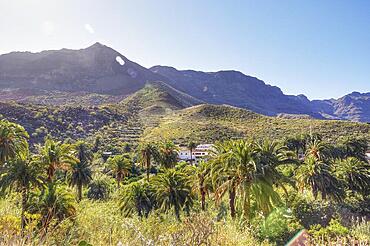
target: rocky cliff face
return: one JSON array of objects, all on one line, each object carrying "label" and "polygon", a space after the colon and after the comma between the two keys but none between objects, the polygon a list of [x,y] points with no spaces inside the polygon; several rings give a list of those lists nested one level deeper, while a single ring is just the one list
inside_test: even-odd
[{"label": "rocky cliff face", "polygon": [[353,92],[338,99],[322,100],[316,100],[312,101],[312,105],[313,109],[321,114],[327,118],[342,119],[355,121],[370,122],[370,93],[365,93]]}]

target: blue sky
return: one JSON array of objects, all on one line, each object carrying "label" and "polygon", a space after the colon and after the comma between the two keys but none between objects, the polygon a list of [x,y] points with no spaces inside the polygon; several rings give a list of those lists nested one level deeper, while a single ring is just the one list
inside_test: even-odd
[{"label": "blue sky", "polygon": [[117,50],[130,59],[148,67],[155,65],[170,65],[180,69],[189,69],[211,71],[234,69],[259,78],[270,84],[278,86],[287,94],[306,94],[310,99],[339,97],[353,91],[370,92],[370,0],[346,0],[268,1],[258,0],[254,1],[178,0],[134,0],[130,1],[120,0],[0,0],[0,54],[16,50],[21,51],[38,51],[46,49],[75,48],[87,47],[97,41],[101,42]]}]

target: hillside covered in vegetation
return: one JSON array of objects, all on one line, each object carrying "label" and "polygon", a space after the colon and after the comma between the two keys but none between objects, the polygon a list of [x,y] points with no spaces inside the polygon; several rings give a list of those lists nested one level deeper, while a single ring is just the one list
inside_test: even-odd
[{"label": "hillside covered in vegetation", "polygon": [[121,142],[128,142],[136,145],[139,141],[165,139],[177,142],[185,142],[189,139],[196,139],[201,142],[214,142],[218,140],[233,138],[268,138],[275,139],[290,135],[295,135],[310,131],[319,133],[331,140],[350,135],[354,137],[370,137],[370,124],[331,120],[318,120],[302,117],[268,117],[244,109],[223,105],[213,105],[205,104],[162,83],[150,83],[142,89],[116,103],[101,104],[97,106],[89,106],[78,104],[69,104],[56,106],[37,104],[13,103],[0,103],[0,118],[16,122],[24,126],[31,136],[30,143],[37,143],[42,142],[45,136],[49,134],[58,139],[70,138],[76,140],[82,138],[90,138],[92,142],[98,135],[102,143],[102,149],[106,145],[117,145]]},{"label": "hillside covered in vegetation", "polygon": [[212,142],[232,138],[264,138],[277,139],[285,136],[301,134],[307,132],[316,132],[321,134],[326,137],[331,141],[350,135],[356,137],[370,137],[370,125],[368,124],[343,121],[338,121],[320,120],[300,118],[289,119],[276,117],[269,117],[261,115],[242,109],[224,105],[219,106],[213,105],[199,105],[170,113],[165,116],[156,128],[145,131],[144,138],[149,139],[159,139],[186,140],[192,138],[205,142]]}]

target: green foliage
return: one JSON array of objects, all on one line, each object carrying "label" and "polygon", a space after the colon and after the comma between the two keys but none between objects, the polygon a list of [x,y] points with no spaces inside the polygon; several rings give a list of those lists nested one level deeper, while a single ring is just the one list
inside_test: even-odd
[{"label": "green foliage", "polygon": [[128,154],[124,154],[122,155],[117,155],[109,158],[107,161],[108,166],[110,169],[114,174],[116,178],[118,187],[120,187],[121,182],[124,177],[129,175],[131,171],[133,166],[131,156]]},{"label": "green foliage", "polygon": [[[38,154],[30,154],[26,140],[27,134],[22,127],[2,120],[0,126],[5,140],[2,144],[3,161],[1,166],[0,187],[6,199],[0,199],[0,227],[3,233],[1,240],[7,244],[90,244],[95,245],[119,244],[140,245],[147,244],[170,245],[250,245],[267,244],[266,240],[277,245],[284,244],[300,228],[311,228],[312,240],[323,243],[334,238],[367,240],[369,227],[366,221],[356,222],[350,217],[369,216],[369,182],[368,163],[361,159],[364,155],[364,141],[352,139],[334,144],[318,134],[307,134],[278,141],[262,139],[230,140],[216,143],[209,156],[195,165],[177,161],[177,146],[171,141],[133,145],[122,142],[117,145],[113,142],[109,144],[115,151],[108,160],[102,158],[102,151],[107,147],[106,142],[102,144],[99,137],[91,146],[96,153],[92,154],[89,142],[76,141],[66,137],[63,142],[47,137],[44,144],[36,148],[32,144],[30,150]],[[236,121],[265,118],[246,111],[234,108],[225,111],[221,106],[216,108],[199,106],[191,117],[206,117],[218,122],[234,117]],[[78,193],[78,204],[67,181],[72,186],[76,186]],[[81,200],[83,186],[88,186],[87,199]],[[193,149],[195,140],[190,140],[188,147]],[[114,176],[119,187],[114,187]],[[109,126],[118,129],[114,122]],[[20,141],[9,141],[19,137]],[[145,167],[147,176],[142,172]],[[55,108],[53,113],[60,112]]]},{"label": "green foliage", "polygon": [[89,184],[88,189],[87,196],[89,199],[98,200],[104,200],[108,199],[113,189],[113,184],[114,180],[110,177],[104,174],[96,174],[93,178],[92,182]]},{"label": "green foliage", "polygon": [[28,144],[27,140],[29,136],[23,127],[17,124],[4,120],[0,120],[0,166],[5,164],[5,162],[20,155],[25,152],[28,152]]},{"label": "green foliage", "polygon": [[72,192],[64,186],[53,183],[49,183],[46,189],[42,192],[38,192],[34,194],[30,205],[29,210],[33,213],[39,213],[42,217],[41,222],[42,228],[47,229],[52,223],[55,219],[59,223],[68,218],[73,218],[76,214],[76,204],[75,199]]},{"label": "green foliage", "polygon": [[156,201],[160,209],[165,212],[173,208],[176,218],[180,221],[180,212],[182,209],[188,212],[193,204],[194,197],[192,193],[191,185],[189,177],[184,174],[173,169],[167,169],[164,173],[160,173],[152,179],[152,183],[154,191]]},{"label": "green foliage", "polygon": [[323,138],[328,140],[328,142],[335,142],[341,137],[349,136],[360,138],[370,137],[370,126],[363,123],[348,122],[344,121],[304,119],[287,119],[263,116],[247,110],[221,105],[200,105],[177,111],[168,115],[165,115],[157,126],[150,128],[144,132],[143,139],[151,141],[167,139],[172,140],[177,140],[184,144],[190,139],[199,142],[214,142],[218,140],[223,140],[250,137],[259,139],[263,138],[276,139],[282,139],[288,136],[294,136],[298,134],[306,135],[311,127],[313,133],[314,132],[321,134]]},{"label": "green foliage", "polygon": [[259,236],[262,240],[266,238],[270,240],[269,241],[277,243],[277,245],[282,245],[288,241],[295,234],[302,228],[295,220],[291,212],[285,208],[277,208],[272,211],[266,218],[262,220],[262,222],[259,227]]},{"label": "green foliage", "polygon": [[329,223],[329,225],[325,227],[323,227],[320,225],[312,225],[309,231],[312,236],[317,239],[324,238],[333,238],[339,236],[345,236],[349,234],[349,229],[345,227],[336,219],[332,219]]},{"label": "green foliage", "polygon": [[[304,164],[299,167],[296,171],[296,175],[300,189],[302,190],[305,188],[311,189],[313,195],[316,199],[319,193],[323,199],[327,199],[325,198],[330,197],[338,201],[342,200],[345,195],[342,182],[335,177],[332,173],[328,164],[313,155],[310,155],[305,158]],[[319,156],[318,152],[315,153]]]},{"label": "green foliage", "polygon": [[366,218],[362,218],[355,221],[355,223],[353,227],[352,227],[350,232],[351,236],[365,242],[369,242],[370,240],[370,222],[365,219]]},{"label": "green foliage", "polygon": [[357,191],[365,195],[369,194],[370,180],[370,164],[366,161],[362,161],[354,157],[348,157],[342,160],[337,160],[335,164],[335,175],[342,180],[343,180],[346,185],[349,189],[353,191]]},{"label": "green foliage", "polygon": [[156,160],[159,164],[165,168],[171,168],[175,166],[177,162],[178,157],[177,148],[173,142],[169,141],[165,142],[163,142],[159,144],[159,147],[157,156],[155,156]]},{"label": "green foliage", "polygon": [[121,194],[122,199],[120,204],[120,208],[123,214],[123,215],[127,217],[131,215],[135,212],[138,216],[143,217],[143,216],[148,217],[148,216],[152,209],[154,209],[156,203],[154,195],[153,190],[147,182],[136,181],[124,186],[123,188],[122,195]]}]

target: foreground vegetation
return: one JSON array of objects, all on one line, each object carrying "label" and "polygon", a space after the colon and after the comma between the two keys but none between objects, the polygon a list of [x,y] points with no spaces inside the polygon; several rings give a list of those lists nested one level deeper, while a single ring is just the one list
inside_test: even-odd
[{"label": "foreground vegetation", "polygon": [[[32,146],[31,151],[28,145],[29,136],[22,126],[3,120],[0,124],[0,188],[2,197],[0,201],[0,244],[145,245],[282,245],[302,229],[307,229],[312,243],[324,244],[331,241],[344,242],[369,242],[370,229],[369,216],[370,167],[365,155],[368,145],[366,139],[354,138],[344,138],[337,141],[330,141],[317,134],[303,134],[272,141],[264,139],[242,139],[217,142],[210,156],[196,165],[177,161],[177,146],[171,142],[143,142],[136,146],[126,144],[114,155],[109,157],[100,153],[97,141],[70,140],[58,141],[47,135],[42,145]],[[191,150],[196,144],[190,140],[187,145]]]}]

